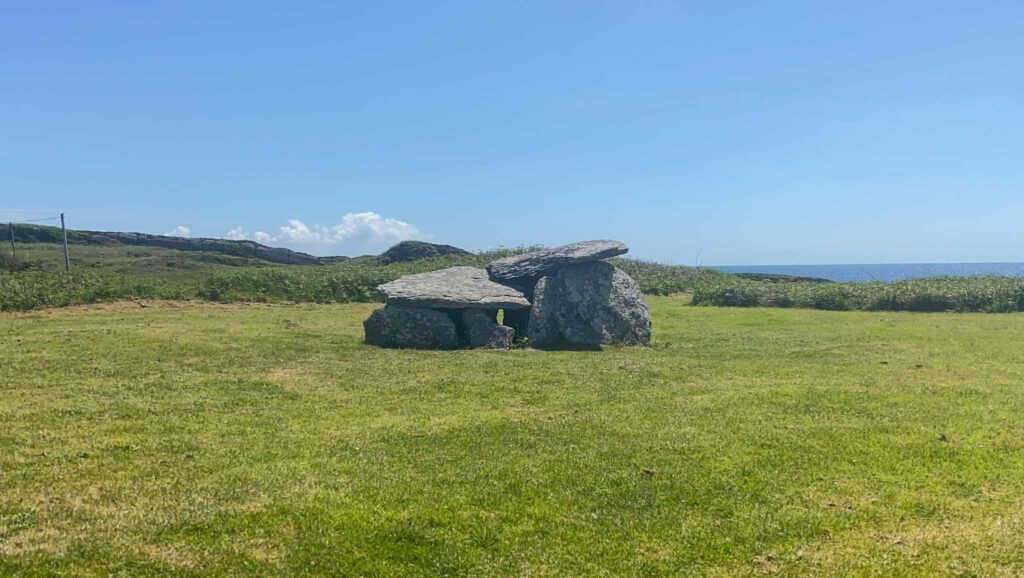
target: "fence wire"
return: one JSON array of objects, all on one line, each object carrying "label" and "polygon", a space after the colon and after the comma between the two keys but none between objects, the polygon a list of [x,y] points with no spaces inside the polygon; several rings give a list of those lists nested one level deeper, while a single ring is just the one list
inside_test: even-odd
[{"label": "fence wire", "polygon": [[[0,269],[9,269],[13,272],[18,271],[18,259],[16,247],[17,243],[16,225],[50,222],[54,221],[60,223],[63,215],[50,212],[28,211],[13,209],[1,209],[0,215],[11,215],[15,214],[28,215],[51,215],[53,216],[28,219],[0,219],[0,229],[4,229],[0,237],[0,247],[7,250],[0,250]],[[66,271],[70,271],[70,262],[67,249],[67,243],[66,238],[63,242]],[[54,226],[60,226],[56,222]],[[10,260],[8,264],[8,253]],[[6,223],[7,227],[1,224]]]}]

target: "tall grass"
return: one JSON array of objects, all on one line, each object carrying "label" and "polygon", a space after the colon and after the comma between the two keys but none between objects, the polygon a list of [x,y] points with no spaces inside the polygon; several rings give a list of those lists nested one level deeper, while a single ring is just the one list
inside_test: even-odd
[{"label": "tall grass", "polygon": [[466,258],[443,257],[409,263],[381,265],[370,263],[340,263],[328,266],[311,266],[256,269],[247,268],[236,271],[218,273],[200,282],[197,287],[196,298],[213,301],[289,301],[327,303],[363,302],[380,301],[384,297],[376,290],[377,286],[408,274],[430,271],[464,263]]},{"label": "tall grass", "polygon": [[[0,274],[0,311],[26,310],[123,299],[199,299],[221,302],[243,301],[340,303],[381,301],[382,296],[375,287],[405,275],[460,265],[482,267],[495,258],[526,250],[520,247],[479,254],[383,265],[371,259],[356,259],[323,266],[279,266],[227,268],[179,278],[167,278],[157,274],[77,271],[70,274],[29,271]],[[613,263],[633,277],[646,295],[665,295],[692,292],[695,305],[754,307],[790,307],[833,310],[1010,312],[1024,310],[1024,279],[997,277],[932,278],[890,283],[823,283],[749,281],[714,270],[665,265],[617,257]]]},{"label": "tall grass", "polygon": [[[325,267],[300,267],[249,269],[217,274],[199,284],[197,296],[202,299],[217,301],[268,301],[349,302],[381,301],[383,297],[375,287],[405,275],[436,270],[457,265],[483,267],[490,261],[504,255],[504,251],[476,255],[449,257],[396,264],[381,265],[374,263],[343,262]],[[658,264],[626,259],[615,259],[615,264],[633,277],[645,294],[664,295],[692,291],[702,280],[719,278],[725,275],[716,271]]]},{"label": "tall grass", "polygon": [[622,258],[615,258],[610,260],[615,266],[623,270],[635,280],[644,294],[655,295],[669,295],[693,292],[700,284],[723,282],[731,278],[731,276],[718,270],[672,265],[667,265],[641,260]]},{"label": "tall grass", "polygon": [[[71,274],[34,272],[0,274],[0,310],[26,310],[122,299],[199,299],[222,302],[246,301],[339,303],[380,301],[383,297],[375,287],[405,275],[436,270],[457,265],[483,267],[493,259],[527,250],[516,248],[463,256],[450,256],[406,263],[380,264],[370,259],[356,259],[323,266],[291,266],[241,267],[197,274],[191,278],[167,278],[148,273],[76,272]],[[626,259],[616,259],[614,263],[632,275],[645,293],[660,295],[691,291],[702,281],[726,276],[714,271],[662,265]]]},{"label": "tall grass", "polygon": [[980,312],[1007,312],[1024,311],[1024,279],[1007,277],[937,277],[896,282],[850,283],[790,283],[750,281],[734,278],[728,278],[699,285],[692,296],[694,305],[746,307],[787,307],[832,310],[903,311],[935,312],[941,311]]},{"label": "tall grass", "polygon": [[13,311],[65,306],[123,299],[180,299],[194,297],[195,291],[193,284],[172,282],[152,277],[127,275],[116,273],[78,272],[70,274],[63,274],[39,272],[21,272],[14,274],[0,274],[0,311]]}]

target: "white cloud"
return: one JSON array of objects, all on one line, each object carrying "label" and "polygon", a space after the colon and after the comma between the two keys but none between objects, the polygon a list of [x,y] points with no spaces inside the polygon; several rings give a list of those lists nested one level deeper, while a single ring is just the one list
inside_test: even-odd
[{"label": "white cloud", "polygon": [[372,212],[364,212],[360,213],[348,213],[342,218],[341,222],[333,227],[335,238],[342,240],[354,238],[366,238],[373,241],[388,242],[396,242],[411,239],[419,234],[418,229],[412,224],[392,218],[382,218],[379,214]]},{"label": "white cloud", "polygon": [[255,233],[251,234],[245,231],[243,227],[237,227],[230,230],[226,233],[225,238],[231,240],[251,240],[260,243],[269,243],[278,241],[278,238],[271,235],[263,231],[256,231]]},{"label": "white cloud", "polygon": [[421,236],[419,229],[410,223],[392,218],[386,218],[374,212],[362,212],[345,214],[336,225],[328,226],[315,225],[310,226],[297,219],[288,219],[287,224],[278,228],[278,234],[272,235],[263,231],[257,231],[250,236],[241,226],[230,230],[227,235],[229,239],[249,239],[262,243],[273,243],[292,247],[301,250],[320,253],[347,254],[377,253],[398,242]]},{"label": "white cloud", "polygon": [[329,241],[329,235],[326,234],[326,228],[322,234],[319,230],[315,232],[302,222],[296,219],[288,219],[288,225],[279,228],[281,241],[296,243],[302,243],[325,242]]},{"label": "white cloud", "polygon": [[166,236],[183,237],[190,237],[190,228],[182,225],[178,225],[173,229],[165,233]]},{"label": "white cloud", "polygon": [[276,239],[272,236],[262,231],[256,231],[253,236],[253,240],[260,243],[267,243],[274,242]]}]

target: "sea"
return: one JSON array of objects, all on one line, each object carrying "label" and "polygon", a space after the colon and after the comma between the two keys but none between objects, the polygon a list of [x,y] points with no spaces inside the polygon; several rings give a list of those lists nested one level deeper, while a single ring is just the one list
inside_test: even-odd
[{"label": "sea", "polygon": [[939,276],[977,276],[986,275],[1024,277],[1024,262],[1011,262],[1007,263],[917,263],[895,264],[848,264],[717,266],[713,268],[732,273],[768,273],[812,277],[844,282],[892,281]]}]

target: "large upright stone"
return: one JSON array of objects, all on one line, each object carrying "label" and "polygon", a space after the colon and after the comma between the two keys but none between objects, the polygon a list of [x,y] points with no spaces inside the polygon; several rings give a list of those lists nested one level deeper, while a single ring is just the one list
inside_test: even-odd
[{"label": "large upright stone", "polygon": [[452,309],[503,309],[529,308],[530,302],[520,290],[490,280],[486,271],[471,267],[453,267],[447,269],[420,274],[408,275],[378,287],[385,294],[388,304],[401,306]]},{"label": "large upright stone", "polygon": [[607,258],[624,254],[628,251],[628,247],[621,242],[610,240],[595,240],[575,243],[559,247],[499,259],[488,264],[487,269],[492,279],[504,281],[525,278],[537,278],[563,267]]},{"label": "large upright stone", "polygon": [[527,326],[528,330],[527,335],[531,346],[538,347],[549,347],[556,346],[564,341],[555,316],[555,306],[558,300],[553,290],[549,295],[547,287],[550,277],[541,277],[535,287],[532,307],[529,312]]},{"label": "large upright stone", "polygon": [[369,344],[394,348],[447,349],[458,347],[460,343],[455,324],[445,313],[428,309],[388,306],[375,310],[368,319],[364,321],[365,342]]},{"label": "large upright stone", "polygon": [[529,324],[529,336],[531,344],[540,347],[556,347],[560,345],[593,347],[605,344],[646,345],[651,341],[651,316],[642,295],[634,280],[625,273],[606,262],[591,262],[564,268],[541,279],[536,286]]},{"label": "large upright stone", "polygon": [[500,325],[487,313],[481,310],[469,309],[462,313],[462,323],[466,341],[471,348],[506,349],[511,347],[515,331],[512,327]]}]

